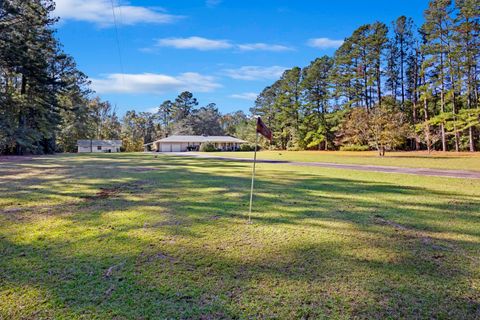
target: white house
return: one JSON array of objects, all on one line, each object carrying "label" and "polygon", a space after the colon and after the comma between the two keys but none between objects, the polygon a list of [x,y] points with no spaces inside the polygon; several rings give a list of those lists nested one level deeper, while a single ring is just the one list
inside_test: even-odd
[{"label": "white house", "polygon": [[246,141],[229,136],[213,136],[191,135],[173,135],[166,138],[155,141],[145,145],[146,149],[149,145],[154,150],[158,152],[175,152],[194,151],[198,151],[201,144],[209,142],[213,144],[217,148],[224,151],[231,151],[238,150],[241,144],[246,143]]},{"label": "white house", "polygon": [[108,152],[106,153],[115,152],[120,152],[120,148],[122,145],[122,140],[78,140],[77,142],[78,152],[80,153],[91,152],[95,153],[102,152]]}]

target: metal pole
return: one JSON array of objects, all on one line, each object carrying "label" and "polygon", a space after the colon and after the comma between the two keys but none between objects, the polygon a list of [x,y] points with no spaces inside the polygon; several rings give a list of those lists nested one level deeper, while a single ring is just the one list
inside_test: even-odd
[{"label": "metal pole", "polygon": [[255,176],[256,158],[257,149],[258,141],[258,132],[256,132],[255,147],[254,153],[254,157],[252,173],[251,188],[250,201],[249,210],[248,221],[250,224],[251,220],[251,216],[253,199],[254,182]]}]

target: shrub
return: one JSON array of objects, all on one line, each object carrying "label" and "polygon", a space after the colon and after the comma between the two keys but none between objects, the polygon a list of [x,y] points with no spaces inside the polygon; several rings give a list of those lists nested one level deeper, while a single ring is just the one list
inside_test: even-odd
[{"label": "shrub", "polygon": [[197,145],[193,146],[193,145],[191,146],[187,146],[187,151],[199,151],[199,146]]},{"label": "shrub", "polygon": [[[240,151],[255,151],[255,145],[253,144],[245,144],[247,143],[240,145]],[[258,151],[262,148],[259,146],[257,146],[257,151]]]},{"label": "shrub", "polygon": [[299,146],[299,145],[298,141],[291,140],[287,142],[286,150],[287,149],[289,151],[299,151],[303,149]]},{"label": "shrub", "polygon": [[210,142],[205,142],[200,145],[200,149],[198,149],[202,152],[213,152],[217,151],[214,144]]},{"label": "shrub", "polygon": [[340,151],[367,151],[369,150],[369,146],[365,145],[352,144],[348,145],[342,146],[340,148]]},{"label": "shrub", "polygon": [[288,146],[287,149],[287,151],[299,151],[303,150],[303,149],[297,146]]}]

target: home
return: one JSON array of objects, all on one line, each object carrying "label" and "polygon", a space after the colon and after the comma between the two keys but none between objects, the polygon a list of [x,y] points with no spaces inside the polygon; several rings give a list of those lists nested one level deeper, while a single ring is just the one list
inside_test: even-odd
[{"label": "home", "polygon": [[104,152],[108,153],[113,152],[120,152],[120,148],[122,145],[122,140],[77,140],[78,153],[93,152],[93,153]]},{"label": "home", "polygon": [[246,141],[229,136],[215,136],[193,135],[173,135],[166,138],[155,141],[145,145],[146,150],[149,147],[158,152],[175,152],[194,151],[198,151],[201,144],[208,142],[213,144],[218,149],[224,151],[234,151],[239,149],[241,144],[246,143]]}]

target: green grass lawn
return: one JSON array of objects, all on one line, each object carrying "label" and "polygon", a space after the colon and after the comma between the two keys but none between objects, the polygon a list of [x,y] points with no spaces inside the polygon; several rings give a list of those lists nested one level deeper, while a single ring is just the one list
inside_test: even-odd
[{"label": "green grass lawn", "polygon": [[[442,169],[469,170],[480,171],[480,153],[474,153],[434,152],[430,154],[426,152],[387,152],[385,157],[379,157],[377,153],[372,151],[366,152],[316,151],[262,151],[257,153],[258,159],[266,159],[290,161],[313,162],[326,162],[346,164],[378,165],[387,166]],[[215,155],[231,157],[253,158],[253,152],[217,152],[215,153],[208,153],[208,155]]]},{"label": "green grass lawn", "polygon": [[229,318],[243,319],[270,318],[290,319],[299,318],[407,318],[480,319],[480,182],[473,180],[366,172],[325,168],[284,166],[259,163],[257,190],[252,224],[246,224],[251,164],[148,154],[47,155],[33,159],[0,161],[0,319],[206,319]]}]

